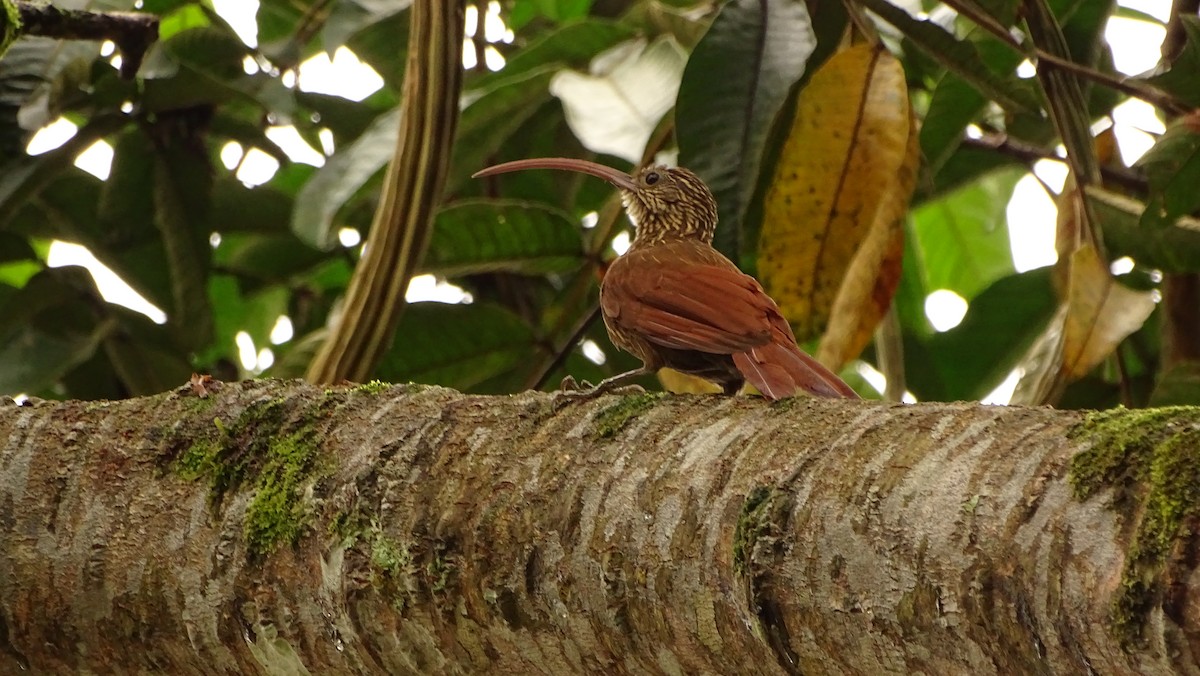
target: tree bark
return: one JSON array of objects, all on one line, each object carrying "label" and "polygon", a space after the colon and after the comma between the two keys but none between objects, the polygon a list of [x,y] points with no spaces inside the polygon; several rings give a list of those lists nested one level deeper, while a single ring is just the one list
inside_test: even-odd
[{"label": "tree bark", "polygon": [[1194,539],[1200,428],[1191,409],[1096,414],[967,404],[905,405],[802,399],[769,404],[755,397],[633,395],[554,408],[550,395],[468,396],[440,388],[374,385],[327,390],[293,382],[253,381],[117,402],[0,403],[0,673],[494,673],[571,674],[1197,673],[1200,628]]}]

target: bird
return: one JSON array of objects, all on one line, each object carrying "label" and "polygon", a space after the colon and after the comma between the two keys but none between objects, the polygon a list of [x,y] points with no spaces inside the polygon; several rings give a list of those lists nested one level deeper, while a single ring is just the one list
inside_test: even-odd
[{"label": "bird", "polygon": [[[609,378],[578,395],[588,398],[612,391],[639,377],[666,367],[716,383],[726,395],[737,394],[748,380],[768,400],[777,400],[801,393],[821,397],[858,398],[857,392],[798,346],[792,329],[778,307],[755,278],[742,272],[734,263],[712,246],[717,220],[717,201],[708,187],[693,171],[680,167],[649,165],[628,173],[588,160],[552,157],[517,160],[492,166],[473,174],[477,178],[521,170],[552,169],[579,172],[601,178],[619,190],[625,211],[635,230],[631,246],[610,265],[601,281],[600,310],[612,343],[643,361],[642,367]],[[574,381],[568,376],[563,387],[570,388]]]}]

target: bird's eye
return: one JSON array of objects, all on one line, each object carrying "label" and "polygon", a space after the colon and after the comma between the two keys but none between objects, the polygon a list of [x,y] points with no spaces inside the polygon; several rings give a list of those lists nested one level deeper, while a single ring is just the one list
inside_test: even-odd
[{"label": "bird's eye", "polygon": [[660,181],[660,175],[656,172],[650,172],[644,177],[644,182],[648,185],[653,185]]}]

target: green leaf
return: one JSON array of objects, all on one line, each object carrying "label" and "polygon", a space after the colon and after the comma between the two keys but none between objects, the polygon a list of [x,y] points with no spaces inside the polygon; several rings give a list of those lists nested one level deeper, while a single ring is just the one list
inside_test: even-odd
[{"label": "green leaf", "polygon": [[196,107],[232,104],[252,105],[259,111],[273,114],[279,122],[286,122],[295,112],[294,92],[284,85],[281,78],[268,72],[248,74],[244,71],[244,61],[250,54],[249,48],[224,24],[186,30],[166,42],[151,49],[140,72],[143,78],[143,89],[139,99],[142,111],[164,113]]},{"label": "green leaf", "polygon": [[118,320],[118,325],[103,341],[104,351],[110,361],[128,396],[143,396],[165,391],[186,382],[192,370],[190,363],[173,343],[167,331],[140,314],[116,306],[113,310]]},{"label": "green leaf", "polygon": [[441,210],[436,217],[434,229],[421,271],[447,276],[455,276],[500,271],[533,274],[570,271],[580,266],[582,255],[580,229],[566,213],[537,204],[509,200],[459,202]]},{"label": "green leaf", "polygon": [[176,336],[185,345],[193,349],[206,345],[212,336],[213,322],[206,289],[211,254],[209,220],[213,179],[206,152],[191,135],[194,129],[180,131],[176,126],[176,135],[164,144],[155,146],[153,188],[155,219],[166,253],[171,276],[172,308],[167,314]]},{"label": "green leaf", "polygon": [[1155,407],[1188,405],[1193,406],[1200,404],[1200,363],[1193,361],[1184,361],[1176,364],[1166,371],[1156,385],[1149,405]]},{"label": "green leaf", "polygon": [[904,10],[885,0],[862,0],[862,4],[894,26],[941,65],[966,80],[989,98],[1010,112],[1034,112],[1040,109],[1039,101],[1032,84],[1013,77],[1002,77],[992,70],[971,41],[959,39],[934,22],[913,17]]},{"label": "green leaf", "polygon": [[1185,121],[1173,124],[1139,160],[1136,165],[1144,170],[1148,179],[1150,192],[1141,224],[1146,229],[1161,228],[1172,223],[1180,216],[1190,214],[1200,208],[1200,130]]},{"label": "green leaf", "polygon": [[0,263],[5,263],[15,261],[36,261],[38,257],[35,251],[26,239],[12,234],[0,232]]},{"label": "green leaf", "polygon": [[945,289],[953,291],[969,301],[990,284],[1014,271],[1007,226],[1006,209],[1016,183],[1025,174],[1021,169],[1012,168],[991,173],[974,182],[936,200],[927,202],[912,212],[911,217],[927,288],[931,290]]},{"label": "green leaf", "polygon": [[[612,189],[607,184],[576,172],[556,171],[524,171],[497,175],[484,180],[471,180],[461,185],[455,193],[463,197],[490,196],[500,195],[506,198],[548,204],[581,215],[597,207],[589,197],[596,189],[603,193],[602,200],[612,195]],[[516,159],[556,156],[577,157],[587,156],[588,151],[581,145],[568,128],[561,105],[555,100],[546,100],[535,113],[513,132],[494,154],[481,161],[493,164]]]},{"label": "green leaf", "polygon": [[282,165],[290,162],[290,158],[284,150],[267,136],[260,111],[256,111],[259,119],[253,122],[239,115],[232,114],[228,107],[222,107],[215,114],[210,123],[211,132],[215,137],[227,139],[238,143],[243,146],[244,151],[256,148],[271,156]]},{"label": "green leaf", "polygon": [[329,250],[337,245],[335,220],[338,213],[357,192],[389,162],[395,150],[399,127],[399,109],[378,117],[363,134],[352,144],[335,152],[304,186],[296,198],[291,227],[301,240],[321,250]]},{"label": "green leaf", "polygon": [[[935,88],[920,130],[921,149],[926,160],[925,165],[930,173],[936,173],[959,146],[966,127],[984,110],[988,101],[976,87],[952,71],[947,71],[940,80]],[[1017,66],[1023,57],[989,38],[976,44],[982,58],[1002,70],[1009,71]]]},{"label": "green leaf", "polygon": [[77,155],[96,141],[118,130],[128,122],[123,116],[97,115],[70,139],[57,149],[35,156],[23,155],[12,161],[0,166],[0,229],[4,229],[20,208],[62,173],[70,171]]},{"label": "green leaf", "polygon": [[635,31],[627,26],[603,19],[588,19],[565,25],[540,37],[516,52],[507,60],[503,69],[499,71],[482,73],[467,80],[464,86],[469,90],[485,91],[493,89],[503,84],[519,80],[525,74],[548,66],[569,67],[583,67],[599,53],[635,36]]},{"label": "green leaf", "polygon": [[[312,33],[308,30],[303,30],[301,26],[309,26],[310,22],[323,20],[327,16],[329,3],[322,0],[260,0],[256,17],[258,30],[257,37],[261,51],[276,63],[293,67],[317,51],[314,42]],[[305,38],[305,44],[295,43],[297,37]]]},{"label": "green leaf", "polygon": [[640,39],[627,42],[609,51],[586,74],[571,69],[558,72],[550,83],[550,92],[562,102],[571,129],[583,144],[594,152],[612,155],[631,163],[640,161],[655,130],[674,103],[687,58],[686,51],[668,35],[647,43]]},{"label": "green leaf", "polygon": [[1146,208],[1141,202],[1094,187],[1089,187],[1088,194],[1102,227],[1105,244],[1111,257],[1131,256],[1141,266],[1160,270],[1167,273],[1190,273],[1200,271],[1200,224],[1193,220],[1186,226],[1151,228],[1143,227],[1140,221]]},{"label": "green leaf", "polygon": [[410,9],[391,15],[364,28],[350,37],[346,44],[361,60],[373,68],[384,81],[386,87],[395,92],[401,92],[407,61],[407,53],[410,25]]},{"label": "green leaf", "polygon": [[955,401],[980,399],[998,386],[1024,355],[1054,314],[1058,304],[1051,281],[1052,267],[1046,267],[1000,279],[974,298],[962,323],[949,331],[935,334],[924,340],[906,334],[904,344],[905,370],[908,387],[919,400]]},{"label": "green leaf", "polygon": [[[138,128],[129,128],[113,140],[113,155],[108,179],[102,184],[97,212],[100,227],[104,233],[89,233],[103,236],[105,242],[120,245],[147,239],[156,235],[154,224],[155,212],[153,191],[148,188],[155,182],[154,152],[148,135]],[[82,241],[85,246],[89,243]]]},{"label": "green leaf", "polygon": [[554,21],[561,22],[578,19],[586,15],[592,3],[592,0],[535,0],[535,4],[542,15]]},{"label": "green leaf", "polygon": [[1146,22],[1152,24],[1162,26],[1164,22],[1154,15],[1139,9],[1122,5],[1117,5],[1113,11],[1113,16]]},{"label": "green leaf", "polygon": [[993,151],[970,146],[959,146],[947,159],[940,169],[928,180],[919,180],[911,203],[914,207],[968,185],[982,176],[1005,167],[1025,167],[1022,163],[1015,158]]},{"label": "green leaf", "polygon": [[497,306],[479,304],[465,305],[421,302],[408,305],[397,329],[393,347],[384,357],[377,370],[377,377],[385,381],[436,384],[466,390],[514,367],[528,359],[534,337],[529,327],[512,313]]},{"label": "green leaf", "polygon": [[180,33],[189,30],[208,27],[212,25],[212,21],[202,7],[197,4],[186,4],[161,17],[159,26],[158,39],[160,43],[165,43]]},{"label": "green leaf", "polygon": [[[0,66],[0,90],[3,94],[0,104],[0,120],[12,120],[25,130],[36,130],[52,122],[69,106],[84,100],[93,85],[91,81],[92,67],[99,55],[97,42],[51,40],[44,38],[26,38],[17,41],[3,56]],[[0,152],[0,157],[10,156],[20,149],[9,146],[10,152]],[[11,139],[15,140],[19,132],[14,128]]]},{"label": "green leaf", "polygon": [[286,314],[288,310],[288,296],[287,289],[277,286],[266,287],[256,292],[244,292],[235,277],[230,275],[216,274],[210,278],[207,289],[209,302],[212,308],[215,337],[209,342],[206,350],[198,355],[196,362],[200,364],[210,364],[222,359],[241,365],[234,337],[241,331],[247,332],[259,349],[270,346],[269,335],[280,315]]},{"label": "green leaf", "polygon": [[463,111],[459,121],[453,151],[454,155],[447,179],[445,192],[452,193],[475,172],[482,168],[486,160],[528,119],[536,113],[544,102],[550,99],[548,84],[556,71],[555,67],[544,67],[527,72],[518,79],[484,92]]},{"label": "green leaf", "polygon": [[236,35],[226,28],[209,25],[184,30],[161,43],[166,54],[176,63],[218,80],[231,80],[244,75],[244,59],[251,54],[246,46]]},{"label": "green leaf", "polygon": [[89,274],[81,268],[71,266],[44,271],[34,277],[20,290],[0,294],[0,393],[40,392],[48,388],[76,365],[89,358],[112,328],[112,321],[98,320],[92,309],[100,302]]},{"label": "green leaf", "polygon": [[250,280],[273,283],[282,283],[311,269],[328,258],[329,254],[316,250],[300,241],[294,234],[286,232],[278,234],[244,233],[230,233],[223,236],[220,244],[214,252],[214,266],[223,271],[234,273],[245,281]]},{"label": "green leaf", "polygon": [[1200,108],[1200,17],[1183,13],[1179,17],[1186,35],[1186,41],[1183,48],[1171,65],[1169,70],[1145,79],[1148,83],[1164,90],[1191,106]]},{"label": "green leaf", "polygon": [[727,3],[692,53],[685,68],[676,104],[676,122],[681,164],[696,172],[713,191],[719,205],[716,247],[736,260],[739,254],[742,216],[757,184],[763,147],[773,121],[787,97],[790,88],[803,76],[807,61],[817,44],[805,3],[765,3],[749,0],[737,0]]},{"label": "green leaf", "polygon": [[[300,106],[315,113],[316,121],[308,121],[313,125],[329,129],[333,134],[336,147],[347,145],[368,129],[371,123],[393,106],[381,110],[375,104],[376,96],[369,97],[362,102],[354,102],[339,96],[308,92],[296,92],[297,101]],[[298,120],[298,125],[303,123]]]},{"label": "green leaf", "polygon": [[12,288],[21,288],[33,277],[45,267],[40,261],[18,260],[0,263],[0,285]]},{"label": "green leaf", "polygon": [[902,328],[907,338],[924,340],[933,335],[935,331],[925,312],[925,302],[932,289],[926,286],[923,261],[914,230],[913,219],[905,219],[904,251],[900,282],[893,297],[892,305],[896,312]]},{"label": "green leaf", "polygon": [[346,44],[353,35],[407,9],[411,2],[393,2],[364,2],[346,1],[336,3],[322,28],[322,40],[325,51],[331,55],[340,47]]},{"label": "green leaf", "polygon": [[218,178],[214,183],[209,224],[209,230],[223,234],[231,232],[253,232],[283,234],[288,232],[292,216],[293,200],[289,195],[269,184],[248,188],[231,176],[226,175]]}]

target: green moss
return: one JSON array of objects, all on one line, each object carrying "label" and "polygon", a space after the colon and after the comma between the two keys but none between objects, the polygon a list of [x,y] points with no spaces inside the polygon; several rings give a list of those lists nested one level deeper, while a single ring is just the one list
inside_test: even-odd
[{"label": "green moss", "polygon": [[371,563],[381,572],[393,578],[399,579],[408,572],[412,563],[412,557],[407,547],[396,543],[383,536],[381,532],[376,531],[371,547]]},{"label": "green moss", "polygon": [[426,566],[426,574],[430,590],[435,593],[444,592],[449,588],[453,579],[457,573],[457,566],[447,553],[445,546],[438,544],[434,549],[432,557]]},{"label": "green moss", "polygon": [[367,383],[358,385],[350,389],[350,393],[359,393],[372,395],[376,395],[388,390],[392,385],[378,380],[373,380]]},{"label": "green moss", "polygon": [[208,479],[210,486],[209,502],[216,511],[228,493],[249,482],[253,483],[253,497],[246,510],[243,525],[249,551],[254,556],[266,555],[283,543],[294,544],[311,522],[309,502],[304,494],[324,469],[318,461],[319,448],[316,424],[324,412],[326,401],[305,408],[289,407],[287,399],[274,399],[249,405],[233,424],[228,426],[218,418],[213,418],[211,428],[203,429],[172,463],[174,471],[185,480]]},{"label": "green moss", "polygon": [[19,9],[13,0],[0,0],[3,4],[5,16],[3,31],[0,35],[0,56],[3,56],[14,41],[20,36],[22,25]]},{"label": "green moss", "polygon": [[630,421],[651,408],[655,402],[666,395],[663,393],[643,393],[623,397],[615,404],[601,411],[594,419],[591,434],[592,438],[597,440],[612,438],[624,428]]},{"label": "green moss", "polygon": [[733,561],[735,573],[744,575],[758,537],[771,528],[769,516],[772,510],[770,508],[771,489],[759,486],[755,488],[745,499],[735,527],[733,547]]},{"label": "green moss", "polygon": [[184,398],[186,408],[192,412],[202,412],[212,408],[214,404],[219,400],[215,394],[211,393],[206,397],[192,396],[188,396]]},{"label": "green moss", "polygon": [[212,439],[199,439],[186,449],[182,456],[175,462],[175,470],[183,479],[191,481],[212,473],[216,468],[219,455],[221,451],[221,445]]},{"label": "green moss", "polygon": [[372,582],[382,597],[389,599],[391,607],[402,613],[418,590],[415,560],[412,548],[409,544],[395,541],[384,534],[377,521],[372,520],[367,524],[362,512],[355,512],[355,515],[337,519],[344,528],[349,528],[352,534],[348,534],[342,539],[346,546],[358,546],[364,548],[369,558]]},{"label": "green moss", "polygon": [[941,613],[938,608],[940,601],[936,587],[928,579],[920,578],[913,587],[903,593],[896,607],[896,618],[905,636],[924,634],[931,630],[936,624],[937,619]]},{"label": "green moss", "polygon": [[1143,644],[1142,628],[1149,612],[1163,601],[1164,578],[1173,574],[1171,553],[1195,535],[1188,525],[1200,512],[1200,407],[1171,407],[1143,410],[1119,409],[1092,413],[1068,433],[1069,438],[1090,444],[1089,449],[1076,455],[1071,462],[1070,481],[1075,498],[1084,500],[1106,489],[1112,489],[1112,509],[1135,520],[1119,591],[1114,599],[1110,615],[1116,635],[1126,646]]},{"label": "green moss", "polygon": [[303,499],[303,491],[312,476],[318,447],[312,442],[313,430],[308,426],[298,431],[271,442],[267,452],[266,464],[259,474],[254,497],[247,509],[244,524],[245,536],[252,553],[263,555],[269,553],[282,543],[294,544],[309,523],[311,516],[308,502]]}]

